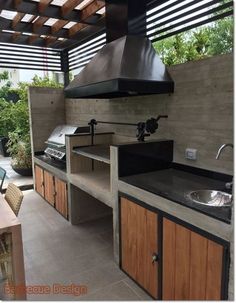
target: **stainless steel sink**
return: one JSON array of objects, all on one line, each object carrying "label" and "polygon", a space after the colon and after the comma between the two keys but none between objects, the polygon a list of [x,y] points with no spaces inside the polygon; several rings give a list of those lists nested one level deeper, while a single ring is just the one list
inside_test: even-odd
[{"label": "stainless steel sink", "polygon": [[193,191],[187,194],[188,198],[193,202],[206,205],[206,206],[223,207],[230,207],[232,203],[232,195],[221,191],[211,190],[196,190],[198,191]]}]

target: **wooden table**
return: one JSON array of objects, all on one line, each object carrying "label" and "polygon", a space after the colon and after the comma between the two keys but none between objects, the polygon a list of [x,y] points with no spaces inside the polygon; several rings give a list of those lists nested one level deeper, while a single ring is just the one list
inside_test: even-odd
[{"label": "wooden table", "polygon": [[20,222],[2,195],[0,193],[0,234],[5,233],[10,233],[12,237],[12,260],[13,280],[16,287],[15,290],[19,286],[21,287],[21,291],[16,291],[14,295],[14,299],[19,300],[26,300],[26,295],[25,291],[22,291],[22,287],[24,290],[25,284],[24,257],[23,254],[22,235],[21,226]]}]

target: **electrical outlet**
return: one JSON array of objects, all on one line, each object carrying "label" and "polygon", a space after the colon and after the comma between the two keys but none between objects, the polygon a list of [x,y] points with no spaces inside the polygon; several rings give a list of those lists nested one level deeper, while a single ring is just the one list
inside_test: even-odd
[{"label": "electrical outlet", "polygon": [[196,160],[197,158],[197,151],[196,149],[188,148],[185,150],[185,158],[191,160]]}]

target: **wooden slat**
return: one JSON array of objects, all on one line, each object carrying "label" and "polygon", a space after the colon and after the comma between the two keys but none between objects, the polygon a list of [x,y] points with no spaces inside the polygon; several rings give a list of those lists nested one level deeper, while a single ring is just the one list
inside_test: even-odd
[{"label": "wooden slat", "polygon": [[24,16],[26,14],[21,13],[17,13],[17,14],[12,21],[12,29],[15,29],[17,25],[21,20]]},{"label": "wooden slat", "polygon": [[36,33],[43,25],[49,18],[47,17],[40,17],[34,22],[33,27],[33,32]]},{"label": "wooden slat", "polygon": [[55,205],[56,209],[66,218],[68,217],[68,206],[67,189],[66,182],[63,181],[58,179],[59,178],[55,178],[55,193],[56,191]]},{"label": "wooden slat", "polygon": [[45,198],[53,207],[55,203],[55,199],[54,180],[54,176],[50,173],[46,171],[44,171],[44,176],[45,194]]},{"label": "wooden slat", "polygon": [[148,272],[147,253],[147,243],[146,238],[147,230],[147,226],[145,223],[146,213],[145,208],[142,207],[132,202],[129,202],[136,211],[136,218],[132,217],[131,219],[134,220],[136,227],[135,251],[135,256],[132,256],[136,262],[135,266],[136,266],[137,271],[136,272],[136,276],[135,278],[139,284],[145,287],[146,277],[145,267]]},{"label": "wooden slat", "polygon": [[125,198],[121,198],[121,226],[122,248],[122,267],[128,274],[134,278],[136,277],[136,259],[135,261],[136,253],[136,232],[137,234],[136,227],[136,221],[131,218],[136,218],[136,208],[133,208],[131,203],[126,199]]},{"label": "wooden slat", "polygon": [[207,247],[208,239],[194,232],[191,232],[191,251],[190,256],[191,254],[190,269],[190,291],[189,300],[205,300],[206,294],[206,280],[207,272],[206,274],[207,264]]},{"label": "wooden slat", "polygon": [[32,34],[34,35],[29,36],[28,40],[28,44],[33,44],[35,40],[36,41],[38,39],[38,35]]},{"label": "wooden slat", "polygon": [[87,6],[81,11],[81,15],[80,16],[81,20],[85,20],[90,16],[94,14],[100,9],[105,6],[105,5],[104,1],[98,0],[96,0],[91,3],[91,4]]},{"label": "wooden slat", "polygon": [[22,0],[14,0],[14,5],[16,9],[22,2]]},{"label": "wooden slat", "polygon": [[208,240],[208,247],[207,268],[207,273],[206,294],[206,300],[221,300],[221,284],[222,270],[223,250],[223,246],[216,243],[210,240]]},{"label": "wooden slat", "polygon": [[176,267],[175,276],[175,300],[188,300],[189,298],[190,280],[189,281],[190,273],[190,230],[189,230],[185,228],[180,225],[176,224],[176,260],[175,269]]},{"label": "wooden slat", "polygon": [[12,43],[16,43],[17,40],[21,34],[22,33],[16,32],[12,34]]},{"label": "wooden slat", "polygon": [[58,39],[55,37],[54,37],[49,36],[45,38],[45,47],[47,47],[53,43]]},{"label": "wooden slat", "polygon": [[45,10],[49,5],[52,1],[53,0],[40,0],[40,2],[38,4],[38,9],[40,13],[43,13]]},{"label": "wooden slat", "polygon": [[73,37],[73,35],[74,35],[81,30],[86,27],[88,26],[85,24],[80,23],[73,25],[69,30],[69,37]]},{"label": "wooden slat", "polygon": [[163,300],[174,300],[175,294],[175,277],[176,257],[175,251],[176,243],[176,235],[175,230],[176,224],[168,219],[164,218],[163,221]]},{"label": "wooden slat", "polygon": [[85,0],[66,0],[68,1],[64,3],[61,8],[61,12],[62,16],[64,16],[68,14],[77,6]]},{"label": "wooden slat", "polygon": [[54,34],[60,30],[62,28],[69,22],[65,20],[58,20],[58,21],[54,23],[51,27],[51,33]]},{"label": "wooden slat", "polygon": [[44,176],[43,169],[37,165],[35,165],[35,189],[40,195],[44,197]]},{"label": "wooden slat", "polygon": [[[103,1],[99,0],[95,0],[89,5],[84,8],[81,12],[80,17],[80,21],[84,21],[89,17],[94,14],[100,9],[105,6],[105,3]],[[77,32],[86,27],[86,25],[84,24],[75,24],[74,26],[69,29],[69,35],[70,37],[76,34]]]}]

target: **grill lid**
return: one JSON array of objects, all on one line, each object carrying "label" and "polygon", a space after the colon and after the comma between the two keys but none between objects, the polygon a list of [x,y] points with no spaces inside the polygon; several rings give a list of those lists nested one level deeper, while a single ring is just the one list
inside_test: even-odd
[{"label": "grill lid", "polygon": [[72,134],[79,132],[79,126],[71,125],[60,125],[55,128],[46,142],[48,144],[56,145],[57,147],[61,147],[65,146],[65,135]]}]

